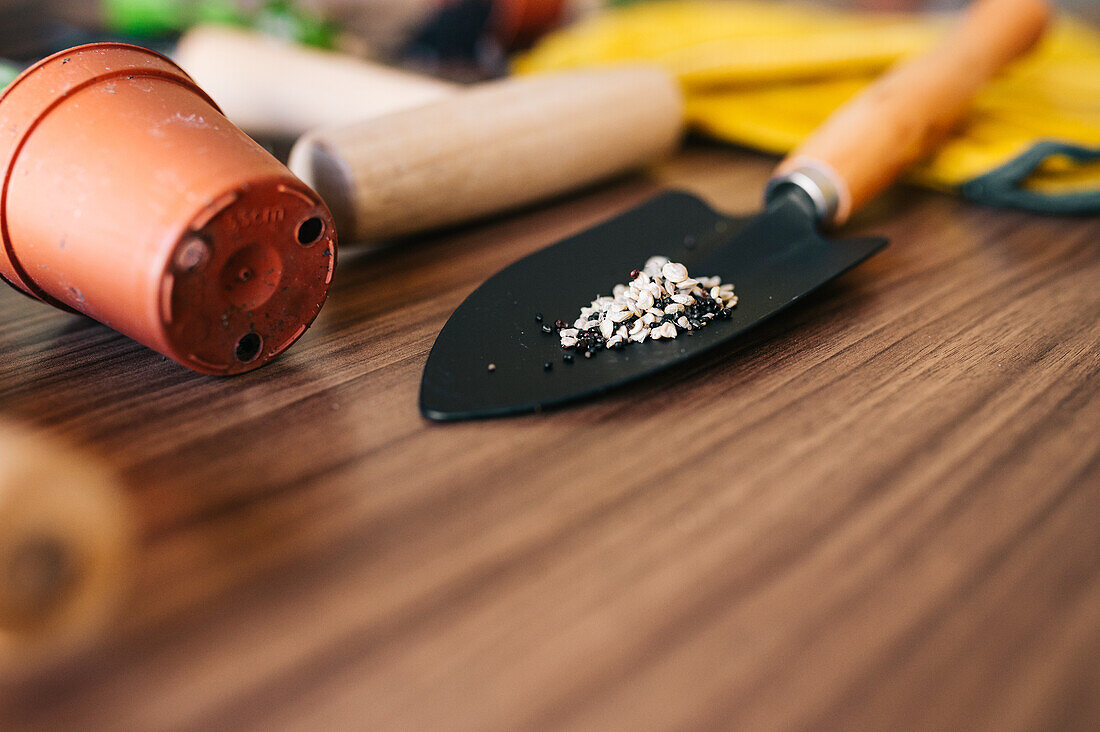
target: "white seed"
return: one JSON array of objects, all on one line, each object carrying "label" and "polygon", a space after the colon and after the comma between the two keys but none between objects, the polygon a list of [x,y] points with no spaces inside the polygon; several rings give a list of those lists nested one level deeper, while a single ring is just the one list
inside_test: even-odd
[{"label": "white seed", "polygon": [[678,283],[688,278],[688,272],[686,267],[679,263],[669,262],[664,264],[661,271],[662,276],[674,283]]},{"label": "white seed", "polygon": [[563,348],[567,348],[575,346],[578,342],[577,338],[568,336],[561,336],[561,345]]},{"label": "white seed", "polygon": [[725,300],[726,307],[733,307],[739,302],[739,296],[733,295]]},{"label": "white seed", "polygon": [[623,342],[624,339],[620,335],[615,335],[606,341],[606,348],[611,348],[616,345]]},{"label": "white seed", "polygon": [[643,328],[637,333],[630,335],[629,340],[633,342],[641,343],[647,338],[650,332],[649,328]]},{"label": "white seed", "polygon": [[698,285],[698,281],[694,279],[685,279],[677,284],[677,288],[681,290],[691,290]]},{"label": "white seed", "polygon": [[642,316],[641,321],[646,325],[652,325],[656,322],[657,318],[651,311]]},{"label": "white seed", "polygon": [[686,330],[690,330],[690,323],[687,317],[682,315],[677,319],[676,324],[682,329]]},{"label": "white seed", "polygon": [[609,319],[614,323],[622,323],[633,316],[631,311],[624,309],[620,310],[614,310],[609,313]]},{"label": "white seed", "polygon": [[689,295],[681,293],[677,293],[670,296],[674,303],[678,303],[683,305],[694,304],[694,298]]},{"label": "white seed", "polygon": [[665,314],[674,314],[679,312],[683,312],[685,308],[682,304],[676,303],[675,302],[666,306],[664,309]]},{"label": "white seed", "polygon": [[648,259],[643,267],[643,271],[652,276],[655,276],[661,272],[664,265],[670,261],[667,257],[661,256],[653,256]]},{"label": "white seed", "polygon": [[666,323],[651,332],[651,337],[656,337],[658,333],[663,337],[668,338],[675,338],[678,334],[676,327],[671,323]]},{"label": "white seed", "polygon": [[614,331],[614,323],[609,319],[605,319],[601,321],[599,326],[601,334],[605,339],[610,339]]},{"label": "white seed", "polygon": [[637,302],[637,307],[644,311],[653,307],[655,300],[652,293],[647,290],[640,293]]},{"label": "white seed", "polygon": [[710,290],[709,294],[711,298],[717,300],[721,300],[722,296],[720,290],[718,286],[713,286]]},{"label": "white seed", "polygon": [[626,325],[619,327],[616,331],[616,335],[622,339],[626,339],[629,334]]},{"label": "white seed", "polygon": [[660,307],[653,307],[648,310],[646,314],[652,315],[657,318],[663,317],[665,313],[664,309]]},{"label": "white seed", "polygon": [[642,330],[646,328],[646,325],[641,319],[634,321],[627,335],[634,336]]},{"label": "white seed", "polygon": [[612,293],[613,292],[614,297],[618,297],[622,295],[627,291],[627,286],[620,284],[618,284],[613,287]]},{"label": "white seed", "polygon": [[589,322],[587,317],[582,317],[573,322],[573,327],[579,330],[589,328]]}]

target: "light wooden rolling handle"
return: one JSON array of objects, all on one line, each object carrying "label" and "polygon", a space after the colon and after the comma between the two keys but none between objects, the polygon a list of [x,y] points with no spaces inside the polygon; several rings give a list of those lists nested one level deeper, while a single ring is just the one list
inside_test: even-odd
[{"label": "light wooden rolling handle", "polygon": [[60,445],[7,424],[0,424],[0,680],[21,675],[63,658],[92,640],[108,620],[124,592],[132,549],[130,511],[113,477],[102,467]]},{"label": "light wooden rolling handle", "polygon": [[914,59],[902,61],[835,113],[778,167],[769,190],[784,182],[798,184],[811,194],[824,224],[843,224],[852,212],[891,184],[907,168],[933,149],[962,119],[972,98],[1001,68],[1033,47],[1041,36],[1051,12],[1046,0],[975,0],[957,25],[938,46]]},{"label": "light wooden rolling handle", "polygon": [[653,67],[637,66],[516,78],[484,84],[437,102],[354,125],[317,130],[302,137],[292,150],[289,167],[323,197],[335,216],[342,240],[382,239],[449,225],[532,203],[634,168],[672,150],[680,139],[683,113],[679,85],[665,72]]},{"label": "light wooden rolling handle", "polygon": [[189,31],[180,41],[174,55],[176,61],[219,105],[229,119],[250,133],[258,135],[296,137],[313,128],[356,122],[399,110],[414,107],[448,96],[457,90],[455,85],[416,74],[404,72],[344,54],[302,47],[257,33],[219,26],[200,26]]}]

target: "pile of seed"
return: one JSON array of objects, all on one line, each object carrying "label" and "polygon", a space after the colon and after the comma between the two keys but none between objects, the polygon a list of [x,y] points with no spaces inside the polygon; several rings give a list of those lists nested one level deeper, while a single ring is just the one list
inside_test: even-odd
[{"label": "pile of seed", "polygon": [[629,285],[618,284],[612,289],[612,296],[599,296],[587,307],[581,308],[580,314],[571,327],[560,321],[556,323],[562,347],[584,353],[587,358],[601,348],[621,348],[630,342],[641,343],[648,339],[676,338],[683,332],[689,333],[704,327],[716,318],[729,318],[738,301],[731,284],[722,284],[720,277],[690,277],[685,266],[662,256],[654,256],[647,261],[643,269],[631,271]]}]

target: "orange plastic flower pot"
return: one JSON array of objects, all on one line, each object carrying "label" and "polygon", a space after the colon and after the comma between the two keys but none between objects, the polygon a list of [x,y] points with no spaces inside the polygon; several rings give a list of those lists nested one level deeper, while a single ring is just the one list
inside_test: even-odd
[{"label": "orange plastic flower pot", "polygon": [[331,215],[317,195],[226,118],[204,92],[170,60],[148,49],[123,44],[103,43],[77,47],[48,58],[27,70],[0,95],[0,276],[20,290],[46,303],[86,314],[194,370],[211,374],[232,374],[254,369],[276,357],[304,333],[324,303],[334,270],[336,237]]}]

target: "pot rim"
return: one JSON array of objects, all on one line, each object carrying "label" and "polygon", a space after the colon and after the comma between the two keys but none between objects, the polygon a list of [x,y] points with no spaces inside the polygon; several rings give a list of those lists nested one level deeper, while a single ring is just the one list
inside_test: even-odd
[{"label": "pot rim", "polygon": [[27,68],[0,92],[0,111],[13,95],[23,90],[28,80],[59,67],[57,60],[67,65],[67,59],[89,51],[118,50],[133,52],[166,64],[168,69],[124,65],[113,68],[88,69],[85,75],[77,74],[74,83],[53,89],[47,88],[35,99],[28,100],[27,108],[0,137],[0,249],[0,261],[5,261],[15,276],[14,281],[0,270],[0,279],[26,295],[69,312],[76,312],[73,308],[51,296],[36,284],[30,273],[20,262],[8,230],[7,217],[7,200],[13,170],[22,149],[38,125],[57,107],[74,94],[98,83],[118,77],[152,77],[179,84],[196,94],[221,114],[221,109],[209,95],[198,86],[182,67],[165,55],[151,49],[123,42],[105,41],[84,44],[59,51],[38,61]]}]

